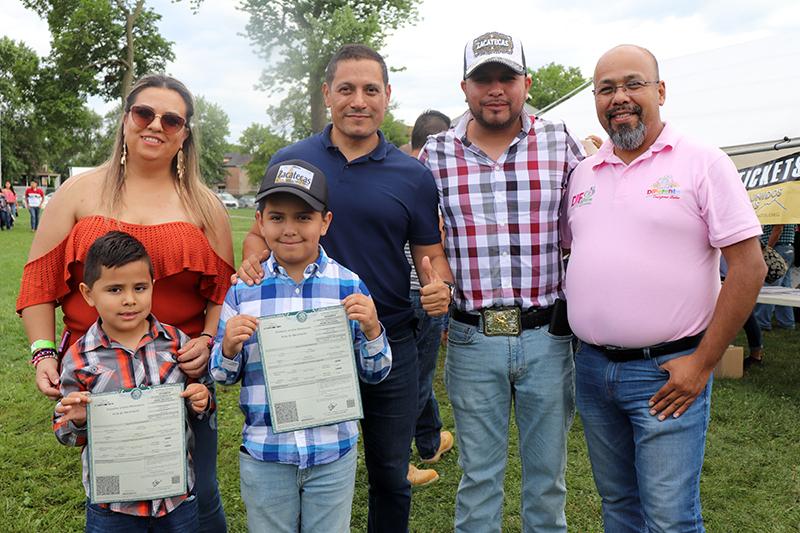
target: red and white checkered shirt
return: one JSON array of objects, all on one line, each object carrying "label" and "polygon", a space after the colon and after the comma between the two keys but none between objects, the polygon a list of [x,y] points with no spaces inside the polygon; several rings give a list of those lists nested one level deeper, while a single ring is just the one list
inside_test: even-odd
[{"label": "red and white checkered shirt", "polygon": [[467,126],[473,116],[468,112],[454,128],[429,138],[419,157],[431,170],[437,183],[446,234],[445,247],[456,284],[455,305],[461,311],[471,311],[494,306],[547,307],[561,294],[560,286],[563,270],[559,245],[558,220],[560,202],[570,174],[584,156],[581,142],[570,134],[562,122],[552,122],[523,114],[520,132],[496,162],[466,138]]}]

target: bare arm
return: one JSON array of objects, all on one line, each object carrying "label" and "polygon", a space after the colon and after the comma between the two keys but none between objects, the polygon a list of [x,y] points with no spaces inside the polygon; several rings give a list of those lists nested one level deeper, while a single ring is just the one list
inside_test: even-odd
[{"label": "bare arm", "polygon": [[724,248],[722,252],[729,267],[728,273],[719,295],[711,321],[699,346],[693,354],[676,358],[664,363],[663,368],[671,374],[668,381],[651,399],[651,414],[657,415],[661,421],[670,416],[678,417],[689,407],[704,388],[712,371],[731,341],[752,311],[758,294],[766,274],[766,268],[760,248],[758,238],[753,237]]},{"label": "bare arm", "polygon": [[232,278],[232,283],[234,283],[239,279],[252,286],[255,282],[260,281],[263,276],[263,271],[260,263],[268,257],[270,252],[266,242],[263,238],[259,230],[258,224],[254,222],[244,240],[242,250],[242,262],[237,272]]},{"label": "bare arm", "polygon": [[783,224],[773,226],[767,242],[768,246],[774,247],[779,239],[782,232],[783,232],[784,226]]}]

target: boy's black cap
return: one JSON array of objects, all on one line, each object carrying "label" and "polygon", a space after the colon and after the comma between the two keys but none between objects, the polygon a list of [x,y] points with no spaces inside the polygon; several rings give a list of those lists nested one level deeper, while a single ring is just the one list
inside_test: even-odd
[{"label": "boy's black cap", "polygon": [[306,202],[316,211],[323,211],[327,208],[328,198],[328,189],[324,173],[316,167],[305,161],[297,159],[293,159],[274,164],[267,169],[256,197],[257,202],[272,194],[281,192],[293,194]]}]

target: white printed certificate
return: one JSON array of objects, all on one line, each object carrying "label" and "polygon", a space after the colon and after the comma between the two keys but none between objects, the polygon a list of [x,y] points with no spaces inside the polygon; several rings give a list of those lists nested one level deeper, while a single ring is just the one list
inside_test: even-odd
[{"label": "white printed certificate", "polygon": [[185,435],[185,404],[180,395],[184,388],[183,382],[149,387],[143,387],[108,393],[91,394],[91,402],[87,404],[88,454],[91,503],[103,503],[158,499],[184,494],[187,490],[187,455]]},{"label": "white printed certificate", "polygon": [[343,305],[336,305],[317,309],[259,317],[258,337],[273,430],[280,433],[363,418],[351,329]]}]

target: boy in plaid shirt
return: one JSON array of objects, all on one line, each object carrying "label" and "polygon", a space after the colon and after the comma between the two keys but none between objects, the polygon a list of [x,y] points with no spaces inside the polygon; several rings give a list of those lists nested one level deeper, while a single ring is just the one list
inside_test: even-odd
[{"label": "boy in plaid shirt", "polygon": [[224,302],[218,331],[210,359],[210,373],[216,381],[227,384],[241,381],[240,407],[245,416],[240,453],[240,473],[241,495],[247,509],[248,528],[252,532],[295,532],[299,531],[348,532],[354,487],[358,425],[352,421],[276,434],[273,430],[256,331],[259,324],[256,317],[343,304],[350,323],[359,377],[365,383],[378,383],[387,376],[391,367],[391,350],[373,302],[364,283],[353,273],[328,257],[319,244],[320,237],[326,233],[333,215],[327,209],[327,187],[323,173],[314,166],[299,160],[289,160],[272,166],[267,171],[256,199],[259,203],[256,220],[271,251],[270,257],[263,263],[264,279],[251,287],[241,281],[230,288]]},{"label": "boy in plaid shirt", "polygon": [[[143,386],[187,382],[188,378],[178,367],[177,351],[189,338],[175,327],[163,324],[150,314],[153,285],[153,268],[144,246],[133,237],[123,232],[113,231],[96,240],[88,251],[80,290],[87,303],[96,308],[100,318],[64,355],[60,380],[63,399],[57,404],[53,426],[56,437],[63,445],[82,446],[83,484],[89,496],[89,478],[87,454],[86,404],[91,403],[91,394]],[[154,500],[86,505],[86,531],[197,531],[199,527],[196,502],[193,493],[193,472],[189,456],[188,484],[190,492],[178,496]],[[189,416],[208,416],[213,409],[208,388],[203,383],[189,383],[180,395],[186,399]]]}]

